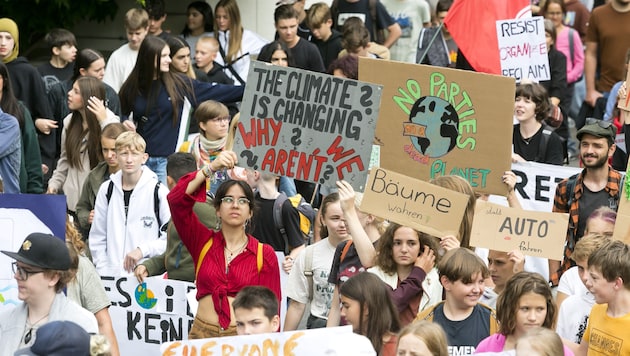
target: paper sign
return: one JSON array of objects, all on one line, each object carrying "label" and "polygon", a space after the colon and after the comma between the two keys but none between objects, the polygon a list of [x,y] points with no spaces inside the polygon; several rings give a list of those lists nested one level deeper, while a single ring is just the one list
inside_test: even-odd
[{"label": "paper sign", "polygon": [[564,252],[564,246],[568,224],[568,214],[560,213],[530,211],[512,208],[481,201],[477,201],[471,234],[470,245],[478,247],[482,247],[500,251],[508,252],[519,249],[524,255],[546,258],[556,260],[561,260]]},{"label": "paper sign", "polygon": [[376,140],[381,149],[381,167],[426,181],[441,175],[459,175],[467,179],[477,192],[505,195],[508,191],[502,180],[503,172],[510,169],[515,85],[512,78],[437,67],[365,58],[361,57],[359,61],[359,79],[384,85],[381,108],[376,130]]},{"label": "paper sign", "polygon": [[360,208],[361,210],[397,223],[402,225],[411,227],[434,236],[441,237],[448,233],[456,233],[459,229],[459,223],[462,219],[469,199],[468,195],[457,192],[380,168],[376,168],[371,171]]},{"label": "paper sign", "polygon": [[363,356],[372,356],[377,355],[370,342],[366,337],[353,333],[350,326],[316,329],[277,333],[245,335],[205,339],[189,340],[178,342],[168,342],[160,347],[162,356],[218,355],[292,355],[309,356],[332,355]]},{"label": "paper sign", "polygon": [[544,21],[543,17],[538,17],[504,20],[500,20],[496,21],[496,28],[498,41],[502,75],[515,78],[518,83],[523,79],[529,79],[535,82],[550,80],[550,69],[545,36]]},{"label": "paper sign", "polygon": [[351,183],[355,190],[363,191],[369,165],[382,88],[376,85],[298,69],[268,65],[261,62],[252,62],[241,108],[241,115],[235,139],[234,151],[239,155],[239,165],[275,174],[334,187],[336,181],[343,179]]}]

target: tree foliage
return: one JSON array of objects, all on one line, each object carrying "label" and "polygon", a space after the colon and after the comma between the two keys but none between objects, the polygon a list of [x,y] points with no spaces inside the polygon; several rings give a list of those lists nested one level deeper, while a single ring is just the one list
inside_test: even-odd
[{"label": "tree foliage", "polygon": [[0,0],[0,17],[8,17],[14,20],[18,25],[20,33],[20,53],[27,53],[29,47],[45,36],[48,31],[54,28],[61,28],[72,29],[77,23],[85,20],[101,22],[108,20],[113,20],[118,10],[118,6],[115,0]]}]

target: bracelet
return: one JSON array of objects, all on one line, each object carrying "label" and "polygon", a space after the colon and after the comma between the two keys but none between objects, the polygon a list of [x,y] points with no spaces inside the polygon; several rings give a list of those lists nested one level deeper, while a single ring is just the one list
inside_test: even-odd
[{"label": "bracelet", "polygon": [[203,175],[207,178],[209,178],[214,175],[215,171],[213,171],[209,164],[207,165],[205,165],[201,170]]}]

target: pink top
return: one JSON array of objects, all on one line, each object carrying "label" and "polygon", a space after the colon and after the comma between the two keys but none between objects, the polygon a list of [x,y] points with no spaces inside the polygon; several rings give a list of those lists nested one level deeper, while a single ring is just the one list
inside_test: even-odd
[{"label": "pink top", "polygon": [[570,84],[576,82],[582,75],[584,71],[584,53],[583,44],[580,38],[578,31],[573,30],[573,46],[574,50],[573,57],[571,59],[570,52],[569,38],[570,26],[564,26],[563,30],[558,33],[555,44],[556,49],[565,55],[567,59],[567,83]]},{"label": "pink top", "polygon": [[[502,352],[505,345],[506,340],[506,336],[500,333],[496,333],[491,335],[480,342],[477,346],[475,350],[475,354],[485,352]],[[570,349],[563,345],[564,353],[565,356],[574,356],[574,353]]]}]

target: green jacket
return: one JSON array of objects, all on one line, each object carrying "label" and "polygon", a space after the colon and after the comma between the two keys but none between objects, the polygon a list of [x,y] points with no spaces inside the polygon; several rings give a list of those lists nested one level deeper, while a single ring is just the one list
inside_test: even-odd
[{"label": "green jacket", "polygon": [[76,213],[78,218],[78,222],[85,239],[89,232],[91,224],[88,223],[89,213],[94,209],[96,196],[102,183],[109,179],[109,167],[105,161],[97,163],[97,166],[92,169],[85,180],[79,199],[76,206]]},{"label": "green jacket", "polygon": [[19,176],[20,184],[20,191],[23,193],[36,194],[40,194],[44,192],[43,183],[42,163],[37,133],[34,124],[33,120],[29,111],[20,100],[19,104],[23,114],[24,127],[21,132],[22,137],[20,172]]},{"label": "green jacket", "polygon": [[[163,254],[150,258],[141,263],[147,268],[148,274],[150,276],[160,275],[168,271],[168,279],[180,280],[194,282],[195,278],[195,267],[191,256],[187,248],[183,245],[172,221],[168,223],[167,238],[167,247]],[[208,228],[215,229],[218,221],[212,200],[209,196],[204,204],[199,202],[194,204],[193,210],[201,222]]]}]

